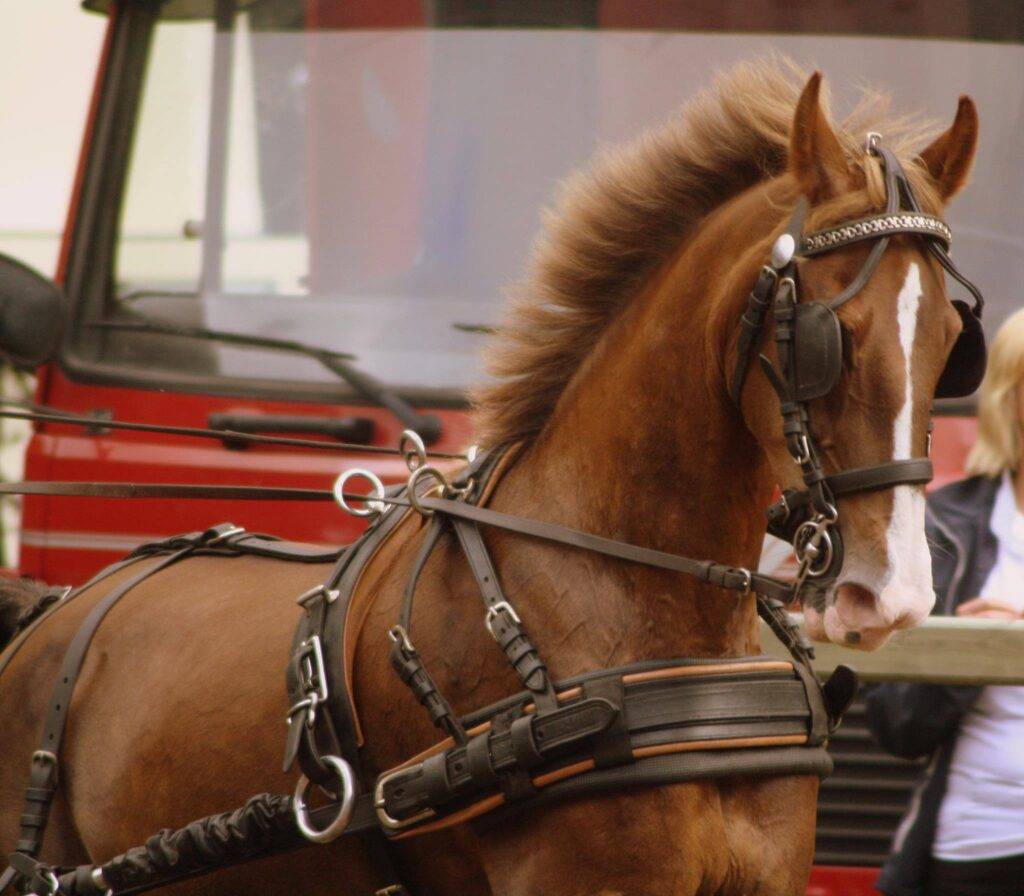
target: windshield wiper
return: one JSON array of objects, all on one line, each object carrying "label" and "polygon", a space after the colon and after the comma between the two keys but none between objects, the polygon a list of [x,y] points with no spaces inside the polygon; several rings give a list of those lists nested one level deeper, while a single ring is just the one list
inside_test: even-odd
[{"label": "windshield wiper", "polygon": [[236,333],[199,327],[178,325],[154,318],[145,317],[141,320],[125,321],[95,321],[84,324],[88,328],[113,331],[143,333],[212,341],[304,355],[314,359],[350,386],[363,398],[374,405],[386,408],[407,428],[416,431],[427,445],[434,442],[442,435],[442,422],[435,414],[421,414],[385,384],[349,363],[357,357],[352,354],[311,346],[297,341]]}]

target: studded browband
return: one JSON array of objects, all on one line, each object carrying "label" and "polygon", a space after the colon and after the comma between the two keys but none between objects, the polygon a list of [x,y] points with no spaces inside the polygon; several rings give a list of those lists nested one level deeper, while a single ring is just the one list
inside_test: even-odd
[{"label": "studded browband", "polygon": [[924,213],[899,213],[874,215],[838,226],[817,231],[802,237],[797,254],[806,258],[861,241],[900,234],[919,234],[940,240],[948,252],[952,242],[952,233],[944,221],[936,216]]}]

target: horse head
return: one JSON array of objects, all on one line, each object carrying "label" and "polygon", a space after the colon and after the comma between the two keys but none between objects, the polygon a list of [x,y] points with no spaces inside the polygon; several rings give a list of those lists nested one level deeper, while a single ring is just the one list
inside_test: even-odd
[{"label": "horse head", "polygon": [[[821,233],[827,251],[805,237],[788,272],[796,306],[815,303],[833,308],[839,330],[831,342],[818,330],[836,325],[832,313],[807,314],[803,333],[796,317],[794,358],[779,357],[788,349],[785,340],[763,339],[758,349],[766,355],[764,377],[759,370],[746,377],[740,401],[746,423],[761,445],[781,489],[808,489],[799,461],[795,464],[792,440],[787,440],[779,426],[779,409],[794,396],[770,383],[788,361],[809,368],[802,377],[820,383],[807,387],[801,397],[823,474],[829,476],[929,455],[931,407],[934,397],[972,391],[985,355],[976,320],[966,304],[951,302],[945,287],[945,252],[936,251],[920,230],[845,242],[850,222],[870,226],[894,206],[906,213],[908,195],[886,206],[892,190],[912,196],[921,213],[908,224],[942,228],[936,217],[966,182],[977,144],[978,117],[972,100],[962,96],[953,125],[905,166],[877,150],[879,135],[868,136],[869,146],[849,146],[831,126],[820,103],[821,75],[811,76],[793,112],[787,169],[774,187],[800,204],[802,235]],[[836,553],[841,553],[835,574],[809,580],[802,592],[806,626],[812,638],[873,650],[896,630],[914,626],[929,614],[934,602],[931,561],[925,534],[924,482],[885,482],[833,496],[828,513],[835,512],[838,522],[831,532]],[[780,239],[786,219],[755,249],[763,255],[775,239],[774,252],[793,246]],[[898,183],[889,168],[899,168]]]}]

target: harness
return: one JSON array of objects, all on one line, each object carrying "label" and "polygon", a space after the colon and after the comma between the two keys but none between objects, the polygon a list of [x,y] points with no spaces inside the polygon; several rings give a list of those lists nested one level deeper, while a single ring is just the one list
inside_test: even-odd
[{"label": "harness", "polygon": [[[59,893],[93,896],[136,893],[261,855],[348,835],[364,835],[386,883],[377,896],[406,894],[390,856],[389,843],[486,816],[490,822],[561,799],[632,788],[739,775],[829,774],[832,764],[824,746],[857,688],[854,672],[842,666],[822,687],[810,667],[813,651],[785,610],[811,579],[819,590],[843,564],[836,496],[931,479],[929,459],[899,460],[825,476],[810,424],[808,404],[834,389],[842,368],[842,344],[836,310],[866,284],[893,234],[919,234],[942,265],[975,295],[974,308],[955,302],[965,326],[943,377],[939,395],[966,394],[978,385],[984,360],[980,293],[959,274],[948,255],[949,232],[942,220],[921,212],[900,163],[872,137],[867,146],[885,168],[886,212],[804,237],[802,201],[761,272],[742,318],[731,391],[737,404],[756,341],[772,309],[780,370],[761,355],[761,367],[780,396],[786,444],[802,472],[805,489],[787,492],[769,511],[769,531],[792,539],[801,567],[794,583],[743,568],[670,554],[561,526],[498,512],[485,506],[490,488],[514,457],[514,448],[475,455],[452,481],[431,464],[421,439],[407,430],[399,447],[411,472],[406,486],[389,490],[369,471],[349,470],[326,492],[292,497],[332,497],[348,512],[370,519],[365,534],[341,552],[325,552],[253,536],[229,524],[145,547],[71,594],[146,556],[155,562],[111,591],[90,613],[68,648],[31,772],[20,841],[0,884],[0,894],[14,881],[40,896]],[[327,580],[296,599],[302,608],[286,678],[289,700],[284,768],[298,762],[303,772],[293,796],[259,794],[240,808],[159,835],[100,866],[57,869],[36,860],[52,799],[67,707],[90,640],[110,607],[143,578],[190,555],[206,553],[253,553],[295,560],[335,560]],[[486,526],[679,573],[736,593],[755,595],[758,612],[792,654],[790,663],[760,656],[723,659],[669,658],[591,672],[556,682],[500,583],[479,527]],[[392,769],[373,776],[360,762],[361,731],[348,679],[359,575],[412,512],[428,517],[395,625],[389,630],[391,664],[444,737]],[[483,626],[499,644],[523,686],[521,692],[464,716],[457,715],[431,675],[411,638],[416,583],[436,545],[451,536],[457,540],[483,600]],[[877,241],[854,282],[829,303],[797,302],[798,259],[869,238]],[[174,485],[91,484],[89,494],[174,494]],[[17,483],[53,494],[77,493],[81,483]],[[306,799],[313,783],[333,795],[329,805],[310,810]],[[263,499],[276,490],[224,485],[237,497]],[[362,476],[372,483],[369,496],[345,491],[349,480]]]}]

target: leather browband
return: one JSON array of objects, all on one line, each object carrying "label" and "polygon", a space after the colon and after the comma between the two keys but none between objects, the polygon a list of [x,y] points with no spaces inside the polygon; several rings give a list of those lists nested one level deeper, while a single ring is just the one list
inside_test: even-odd
[{"label": "leather browband", "polygon": [[899,234],[921,234],[940,241],[947,252],[952,243],[952,233],[944,221],[936,216],[920,212],[899,212],[874,215],[815,232],[801,238],[798,254],[805,257],[810,257],[861,241]]}]

